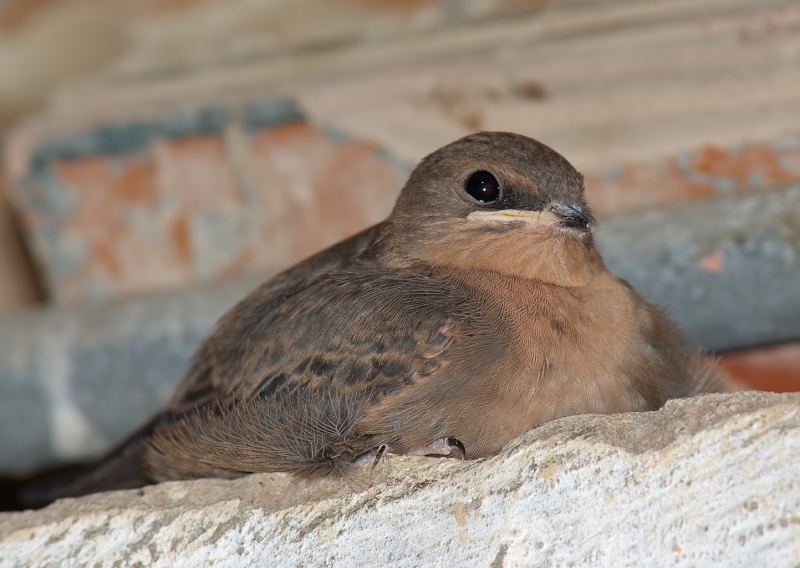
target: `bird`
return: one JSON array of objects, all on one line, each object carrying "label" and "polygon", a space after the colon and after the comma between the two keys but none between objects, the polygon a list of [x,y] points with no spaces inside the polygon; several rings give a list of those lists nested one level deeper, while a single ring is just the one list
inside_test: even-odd
[{"label": "bird", "polygon": [[535,139],[508,132],[478,132],[450,143],[422,159],[410,175],[387,219],[313,256],[260,285],[225,314],[197,352],[168,406],[107,458],[69,483],[30,493],[42,503],[61,496],[175,480],[209,477],[234,478],[256,472],[289,472],[308,479],[346,475],[363,459],[378,459],[386,453],[478,459],[498,454],[509,441],[545,422],[568,415],[658,410],[668,399],[729,390],[714,361],[683,336],[671,320],[622,279],[610,274],[594,244],[595,220],[585,197],[583,177],[563,156]]}]

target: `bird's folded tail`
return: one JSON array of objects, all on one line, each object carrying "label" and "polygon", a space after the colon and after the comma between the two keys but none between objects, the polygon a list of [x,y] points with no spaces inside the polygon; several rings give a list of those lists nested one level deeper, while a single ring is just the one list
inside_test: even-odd
[{"label": "bird's folded tail", "polygon": [[41,508],[60,498],[73,497],[104,491],[138,488],[153,483],[147,476],[144,460],[145,451],[148,437],[163,418],[159,415],[146,424],[108,455],[96,462],[58,467],[38,473],[18,484],[14,498],[16,508]]},{"label": "bird's folded tail", "polygon": [[690,372],[691,380],[688,386],[688,391],[680,396],[689,397],[704,393],[722,393],[733,392],[747,389],[734,381],[718,364],[718,358],[701,352],[694,355],[690,361]]}]

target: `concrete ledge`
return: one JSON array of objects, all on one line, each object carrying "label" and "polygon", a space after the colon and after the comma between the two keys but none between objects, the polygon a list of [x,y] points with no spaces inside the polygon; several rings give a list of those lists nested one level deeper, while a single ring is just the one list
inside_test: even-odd
[{"label": "concrete ledge", "polygon": [[256,475],[233,481],[209,480],[167,483],[149,488],[61,501],[42,511],[0,515],[0,567],[145,565],[150,566],[295,566],[300,565],[401,566],[437,565],[480,566],[790,566],[800,562],[800,491],[795,468],[800,459],[800,394],[773,394],[750,392],[672,401],[659,412],[569,417],[549,423],[516,440],[497,458],[474,462],[391,456],[371,474],[348,482],[299,483],[285,475]]}]

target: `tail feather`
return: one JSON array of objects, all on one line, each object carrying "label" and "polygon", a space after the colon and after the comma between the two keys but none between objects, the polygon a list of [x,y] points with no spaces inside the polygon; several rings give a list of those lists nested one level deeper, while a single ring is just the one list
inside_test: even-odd
[{"label": "tail feather", "polygon": [[74,497],[105,491],[137,488],[153,483],[148,474],[144,460],[144,456],[148,437],[161,421],[161,416],[157,416],[146,424],[108,455],[97,462],[56,468],[35,475],[19,484],[15,500],[20,506],[30,508],[41,508],[61,498]]},{"label": "tail feather", "polygon": [[732,392],[743,389],[736,384],[719,365],[717,357],[699,353],[692,358],[690,363],[691,381],[688,392],[684,396],[693,396],[703,393],[721,393]]}]

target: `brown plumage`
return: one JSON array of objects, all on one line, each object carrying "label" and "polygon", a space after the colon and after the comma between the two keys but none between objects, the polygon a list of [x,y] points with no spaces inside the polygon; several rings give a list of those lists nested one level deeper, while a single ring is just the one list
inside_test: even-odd
[{"label": "brown plumage", "polygon": [[447,454],[453,449],[472,459],[497,453],[510,439],[547,420],[574,414],[654,410],[671,398],[724,388],[712,364],[697,354],[665,316],[607,270],[593,244],[591,212],[584,199],[582,177],[562,156],[535,140],[509,133],[480,133],[458,140],[426,157],[412,173],[388,219],[278,275],[251,293],[221,319],[213,335],[202,345],[169,406],[142,436],[128,443],[124,461],[118,452],[72,493],[91,490],[107,471],[124,466],[134,472],[128,483],[213,476],[230,477],[258,471],[288,471],[309,477],[344,472],[356,459],[385,451],[403,454]]}]

